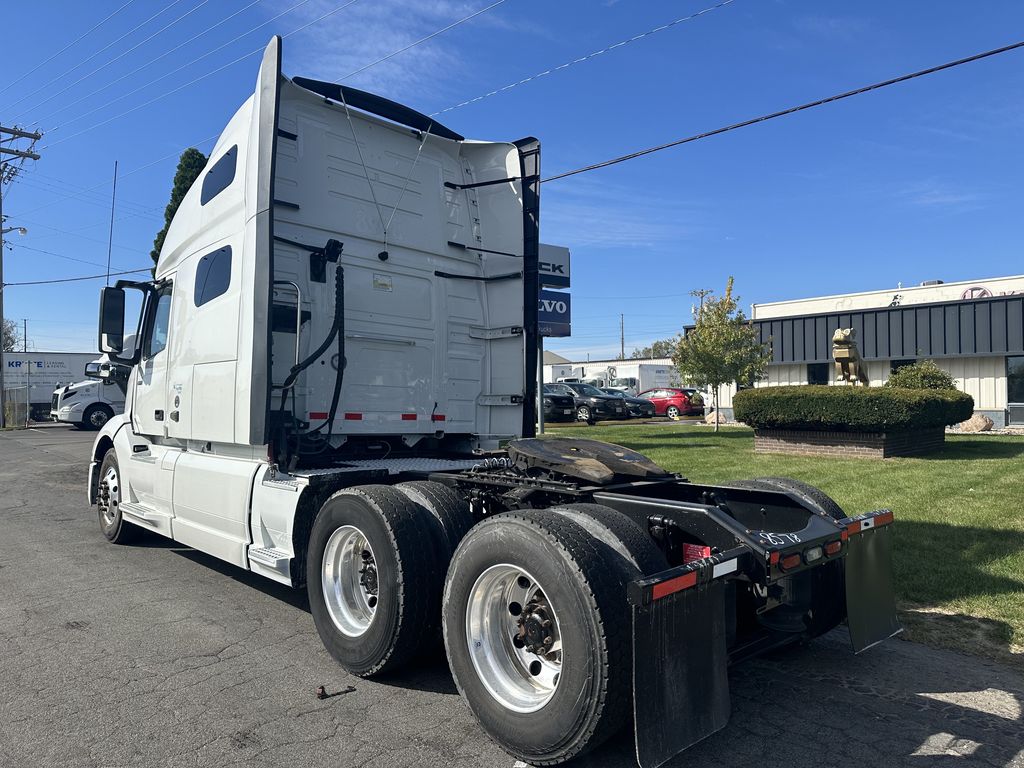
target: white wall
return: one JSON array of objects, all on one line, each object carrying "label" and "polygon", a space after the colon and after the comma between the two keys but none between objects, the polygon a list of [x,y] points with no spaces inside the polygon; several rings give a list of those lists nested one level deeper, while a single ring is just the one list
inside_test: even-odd
[{"label": "white wall", "polygon": [[900,306],[932,302],[947,301],[1024,293],[1024,276],[1003,277],[945,283],[937,286],[912,286],[857,293],[808,298],[752,305],[752,319],[758,320],[806,315],[888,307],[898,293]]}]

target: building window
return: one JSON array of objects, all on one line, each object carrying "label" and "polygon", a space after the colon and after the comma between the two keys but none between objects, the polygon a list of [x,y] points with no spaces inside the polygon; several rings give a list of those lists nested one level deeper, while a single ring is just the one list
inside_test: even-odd
[{"label": "building window", "polygon": [[231,248],[228,246],[206,255],[201,258],[197,267],[194,292],[194,303],[198,307],[225,293],[228,289],[230,283],[231,267]]},{"label": "building window", "polygon": [[904,359],[902,360],[895,360],[891,361],[891,372],[895,372],[904,367],[912,365],[917,361],[914,359]]},{"label": "building window", "polygon": [[205,205],[231,184],[235,176],[236,169],[237,145],[227,151],[204,175],[201,191],[201,205]]},{"label": "building window", "polygon": [[1024,357],[1007,357],[1007,388],[1008,402],[1012,404],[1019,404],[1024,403]]},{"label": "building window", "polygon": [[828,363],[812,363],[807,365],[807,383],[813,385],[828,385],[830,380],[829,371],[832,365]]}]

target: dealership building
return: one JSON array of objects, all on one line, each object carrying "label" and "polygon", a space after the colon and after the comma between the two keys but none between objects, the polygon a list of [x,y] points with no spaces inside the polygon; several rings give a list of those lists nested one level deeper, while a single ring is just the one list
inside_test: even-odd
[{"label": "dealership building", "polygon": [[[766,377],[758,386],[836,383],[832,352],[832,335],[837,328],[852,328],[872,386],[883,385],[892,371],[920,359],[931,359],[955,378],[958,387],[975,398],[975,410],[990,417],[997,427],[1024,424],[1024,275],[957,282],[929,281],[916,286],[752,305],[751,319],[772,354]],[[731,407],[731,392],[725,392],[722,399],[723,408]]]}]

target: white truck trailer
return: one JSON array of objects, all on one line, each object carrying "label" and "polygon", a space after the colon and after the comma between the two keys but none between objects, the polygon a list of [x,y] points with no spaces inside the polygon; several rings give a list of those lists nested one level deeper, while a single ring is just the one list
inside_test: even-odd
[{"label": "white truck trailer", "polygon": [[[315,626],[329,652],[351,673],[368,677],[412,663],[442,634],[458,688],[486,732],[517,759],[550,766],[578,757],[633,721],[640,765],[654,766],[725,725],[729,712],[727,663],[827,631],[847,618],[858,651],[898,631],[889,567],[892,515],[883,509],[850,519],[821,491],[788,480],[768,479],[715,487],[690,483],[631,451],[595,441],[535,438],[540,143],[531,138],[510,143],[470,141],[414,110],[346,86],[281,75],[279,38],[266,48],[255,90],[229,123],[170,226],[153,280],[103,289],[100,311],[100,350],[131,368],[125,414],[109,420],[93,445],[87,489],[104,536],[120,545],[145,528],[307,593]],[[142,316],[125,318],[126,293],[144,295]],[[138,327],[138,344],[125,340]]]},{"label": "white truck trailer", "polygon": [[23,402],[27,396],[33,420],[45,420],[49,418],[52,404],[52,396],[58,384],[64,385],[84,379],[86,365],[97,358],[95,352],[79,352],[13,351],[0,354],[0,362],[4,367],[4,385],[8,392],[8,399]]}]

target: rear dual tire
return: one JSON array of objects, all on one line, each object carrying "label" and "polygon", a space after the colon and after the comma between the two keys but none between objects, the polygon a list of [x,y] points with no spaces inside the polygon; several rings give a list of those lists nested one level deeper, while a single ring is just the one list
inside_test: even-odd
[{"label": "rear dual tire", "polygon": [[446,568],[454,548],[473,522],[467,506],[453,491],[438,483],[419,481],[390,486],[380,485],[361,486],[340,491],[325,502],[314,522],[307,552],[307,590],[313,621],[327,650],[349,671],[362,677],[393,671],[436,645],[440,635],[440,602]]},{"label": "rear dual tire", "polygon": [[[534,765],[555,765],[585,754],[611,736],[629,718],[631,702],[631,619],[625,593],[627,584],[641,575],[631,560],[645,557],[624,543],[606,544],[615,535],[601,522],[585,528],[577,521],[590,505],[572,505],[561,508],[510,512],[485,519],[471,530],[457,549],[450,566],[443,601],[443,625],[448,661],[457,685],[483,729],[511,755]],[[610,509],[609,524],[623,531],[633,523]]]}]

